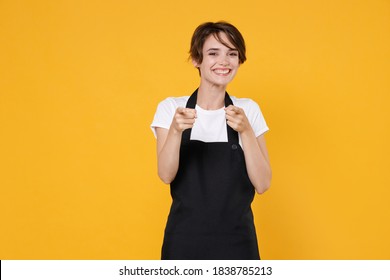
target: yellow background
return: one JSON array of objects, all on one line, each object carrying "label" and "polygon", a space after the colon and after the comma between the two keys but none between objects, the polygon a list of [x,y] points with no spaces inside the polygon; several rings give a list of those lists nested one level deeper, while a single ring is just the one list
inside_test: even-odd
[{"label": "yellow background", "polygon": [[259,103],[270,129],[266,136],[274,176],[271,188],[266,194],[256,197],[253,205],[261,255],[265,259],[390,259],[390,132],[390,1],[386,0],[206,1],[88,1],[64,0],[54,1],[0,0],[0,259],[158,259],[166,219],[170,204],[169,187],[159,181],[156,169],[155,140],[149,127],[158,103],[166,97],[188,95],[198,86],[198,73],[187,60],[190,38],[197,25],[206,21],[228,20],[239,28],[247,41],[248,59],[227,91],[232,95],[251,98]]}]

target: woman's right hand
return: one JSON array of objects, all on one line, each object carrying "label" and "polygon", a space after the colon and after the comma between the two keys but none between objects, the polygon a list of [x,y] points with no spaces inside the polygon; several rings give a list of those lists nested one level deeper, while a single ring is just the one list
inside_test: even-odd
[{"label": "woman's right hand", "polygon": [[172,121],[171,127],[175,132],[180,133],[187,129],[192,128],[195,122],[196,117],[197,117],[196,111],[195,109],[179,107],[176,110],[175,114]]}]

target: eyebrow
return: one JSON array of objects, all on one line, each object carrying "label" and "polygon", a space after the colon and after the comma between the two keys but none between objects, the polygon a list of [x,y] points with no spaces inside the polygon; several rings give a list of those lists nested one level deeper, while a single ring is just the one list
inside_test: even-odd
[{"label": "eyebrow", "polygon": [[[221,49],[217,48],[211,48],[206,51],[218,51]],[[237,49],[233,48],[229,48],[229,51],[239,51]]]}]

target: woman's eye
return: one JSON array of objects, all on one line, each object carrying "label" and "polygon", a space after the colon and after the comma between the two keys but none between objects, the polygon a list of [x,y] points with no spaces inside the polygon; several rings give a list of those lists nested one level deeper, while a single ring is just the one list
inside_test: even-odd
[{"label": "woman's eye", "polygon": [[230,53],[230,56],[238,56],[238,54],[236,53]]},{"label": "woman's eye", "polygon": [[214,56],[217,54],[215,52],[211,52],[210,54],[209,52],[209,55]]}]

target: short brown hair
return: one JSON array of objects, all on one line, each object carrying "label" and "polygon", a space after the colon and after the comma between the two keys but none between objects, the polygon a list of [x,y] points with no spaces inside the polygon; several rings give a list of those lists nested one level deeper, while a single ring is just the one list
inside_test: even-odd
[{"label": "short brown hair", "polygon": [[191,40],[190,52],[190,58],[194,60],[198,63],[202,63],[203,59],[203,46],[206,40],[211,34],[221,43],[227,47],[231,48],[227,43],[223,41],[220,35],[221,32],[225,33],[229,40],[232,45],[238,50],[239,55],[239,59],[240,65],[246,61],[246,51],[245,42],[242,35],[236,27],[229,23],[224,21],[220,21],[218,22],[207,22],[200,25],[195,30]]}]

